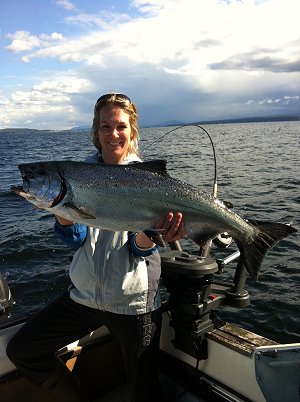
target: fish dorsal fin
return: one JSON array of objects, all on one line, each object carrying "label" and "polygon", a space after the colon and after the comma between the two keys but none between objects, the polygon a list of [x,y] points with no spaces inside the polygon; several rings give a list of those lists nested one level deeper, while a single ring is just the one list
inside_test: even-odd
[{"label": "fish dorsal fin", "polygon": [[128,166],[132,167],[137,168],[137,169],[151,171],[160,174],[165,175],[169,175],[167,171],[167,161],[163,159],[156,159],[154,160],[149,160],[149,161],[133,163]]}]

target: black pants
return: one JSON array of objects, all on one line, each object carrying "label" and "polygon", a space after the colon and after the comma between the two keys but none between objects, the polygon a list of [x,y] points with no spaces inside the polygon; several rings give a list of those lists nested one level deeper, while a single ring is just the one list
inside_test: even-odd
[{"label": "black pants", "polygon": [[58,363],[55,352],[64,346],[84,336],[103,325],[107,326],[113,336],[118,340],[123,354],[128,382],[132,401],[159,401],[158,360],[159,342],[161,327],[161,309],[149,313],[135,316],[115,314],[84,306],[75,302],[66,293],[50,304],[25,324],[9,343],[7,349],[7,355],[24,376],[38,383],[44,383],[50,376],[55,369]]}]

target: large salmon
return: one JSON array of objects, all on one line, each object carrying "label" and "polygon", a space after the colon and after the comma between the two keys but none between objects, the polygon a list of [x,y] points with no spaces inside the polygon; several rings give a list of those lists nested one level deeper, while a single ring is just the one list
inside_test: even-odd
[{"label": "large salmon", "polygon": [[203,246],[206,242],[220,234],[226,232],[234,239],[240,251],[244,263],[250,275],[256,279],[263,259],[268,250],[279,240],[296,231],[293,227],[281,223],[250,222],[243,219],[237,214],[229,209],[219,200],[191,185],[172,178],[167,174],[165,161],[160,160],[128,165],[91,164],[82,162],[66,161],[55,161],[24,164],[19,166],[23,180],[23,186],[12,187],[12,190],[37,206],[72,221],[113,231],[144,231],[154,228],[157,219],[170,211],[182,213],[187,236],[194,240],[199,246]]}]

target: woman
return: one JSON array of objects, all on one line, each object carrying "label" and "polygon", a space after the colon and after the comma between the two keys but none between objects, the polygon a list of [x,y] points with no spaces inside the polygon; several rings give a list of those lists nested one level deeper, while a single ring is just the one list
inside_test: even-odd
[{"label": "woman", "polygon": [[[113,232],[84,226],[57,216],[55,226],[56,235],[77,249],[70,267],[70,278],[72,284],[66,293],[49,305],[23,326],[10,342],[7,348],[7,355],[24,376],[45,387],[50,395],[66,402],[86,401],[86,397],[78,382],[65,366],[59,362],[55,355],[57,350],[89,333],[102,325],[106,325],[119,342],[124,358],[130,397],[131,401],[155,401],[163,400],[159,384],[157,362],[161,324],[161,315],[159,290],[160,262],[157,247],[145,233]],[[92,132],[93,142],[97,149],[97,153],[87,158],[86,162],[97,162],[109,164],[127,164],[140,162],[138,147],[137,107],[127,96],[120,94],[106,94],[99,98],[95,106]],[[161,217],[156,224],[156,229],[162,229],[163,238],[167,243],[185,237],[181,213],[169,212],[166,217]]]}]

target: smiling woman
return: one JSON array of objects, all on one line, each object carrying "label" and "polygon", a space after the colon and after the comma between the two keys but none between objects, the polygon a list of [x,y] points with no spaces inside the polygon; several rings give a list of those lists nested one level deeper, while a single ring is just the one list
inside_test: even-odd
[{"label": "smiling woman", "polygon": [[[7,355],[24,376],[47,389],[49,396],[68,402],[87,401],[86,396],[77,379],[57,360],[56,353],[63,346],[105,325],[117,339],[121,347],[125,364],[130,401],[148,402],[163,400],[158,373],[158,357],[162,316],[159,286],[161,267],[157,247],[144,229],[129,232],[128,226],[112,228],[105,226],[92,227],[90,223],[95,217],[82,207],[77,208],[75,203],[71,199],[62,206],[84,215],[89,219],[85,223],[75,215],[68,215],[67,219],[56,216],[55,231],[57,236],[76,250],[70,266],[69,274],[72,284],[66,293],[53,302],[25,324],[11,340],[7,348]],[[92,135],[98,152],[86,159],[91,164],[81,163],[84,171],[75,177],[82,179],[77,187],[85,200],[92,199],[82,189],[91,188],[91,180],[84,178],[86,171],[92,168],[101,169],[105,164],[112,165],[128,164],[141,162],[138,153],[137,108],[127,96],[119,94],[106,94],[97,101],[95,108]],[[57,168],[55,162],[51,162],[51,167],[54,178],[54,192],[50,188],[50,181],[45,178],[45,170],[39,168],[36,172],[43,191],[39,193],[40,199],[48,205],[50,200],[51,206],[47,210],[60,215],[56,207],[64,197],[67,189],[72,193],[71,186],[63,186],[64,178]],[[158,224],[153,223],[153,229],[157,229],[164,234],[165,241],[169,242],[177,240],[185,235],[182,222],[182,213],[164,212],[165,216],[158,218]],[[108,217],[109,221],[113,218],[121,203],[113,203],[110,196],[96,201],[96,205],[108,208]],[[31,179],[36,184],[33,171],[27,174],[22,170],[26,189]],[[100,175],[96,174],[93,180],[105,188],[105,181],[101,181]],[[112,175],[107,175],[107,187],[113,180]],[[125,217],[131,204],[126,203]],[[18,187],[14,190],[22,195]],[[68,220],[73,218],[78,223]]]},{"label": "smiling woman", "polygon": [[[94,114],[92,130],[93,140],[94,145],[97,147],[102,154],[103,162],[110,163],[104,159],[110,156],[105,151],[106,146],[111,146],[115,143],[115,162],[112,163],[118,163],[123,161],[126,155],[131,153],[139,155],[138,146],[138,114],[136,106],[126,95],[115,93],[102,95],[97,101],[94,110]],[[118,161],[121,154],[122,160]]]},{"label": "smiling woman", "polygon": [[101,107],[100,116],[100,126],[98,130],[98,143],[99,141],[103,161],[109,164],[122,163],[129,151],[130,145],[132,138],[132,132],[129,120],[129,115],[121,109],[117,107],[107,106]]}]

